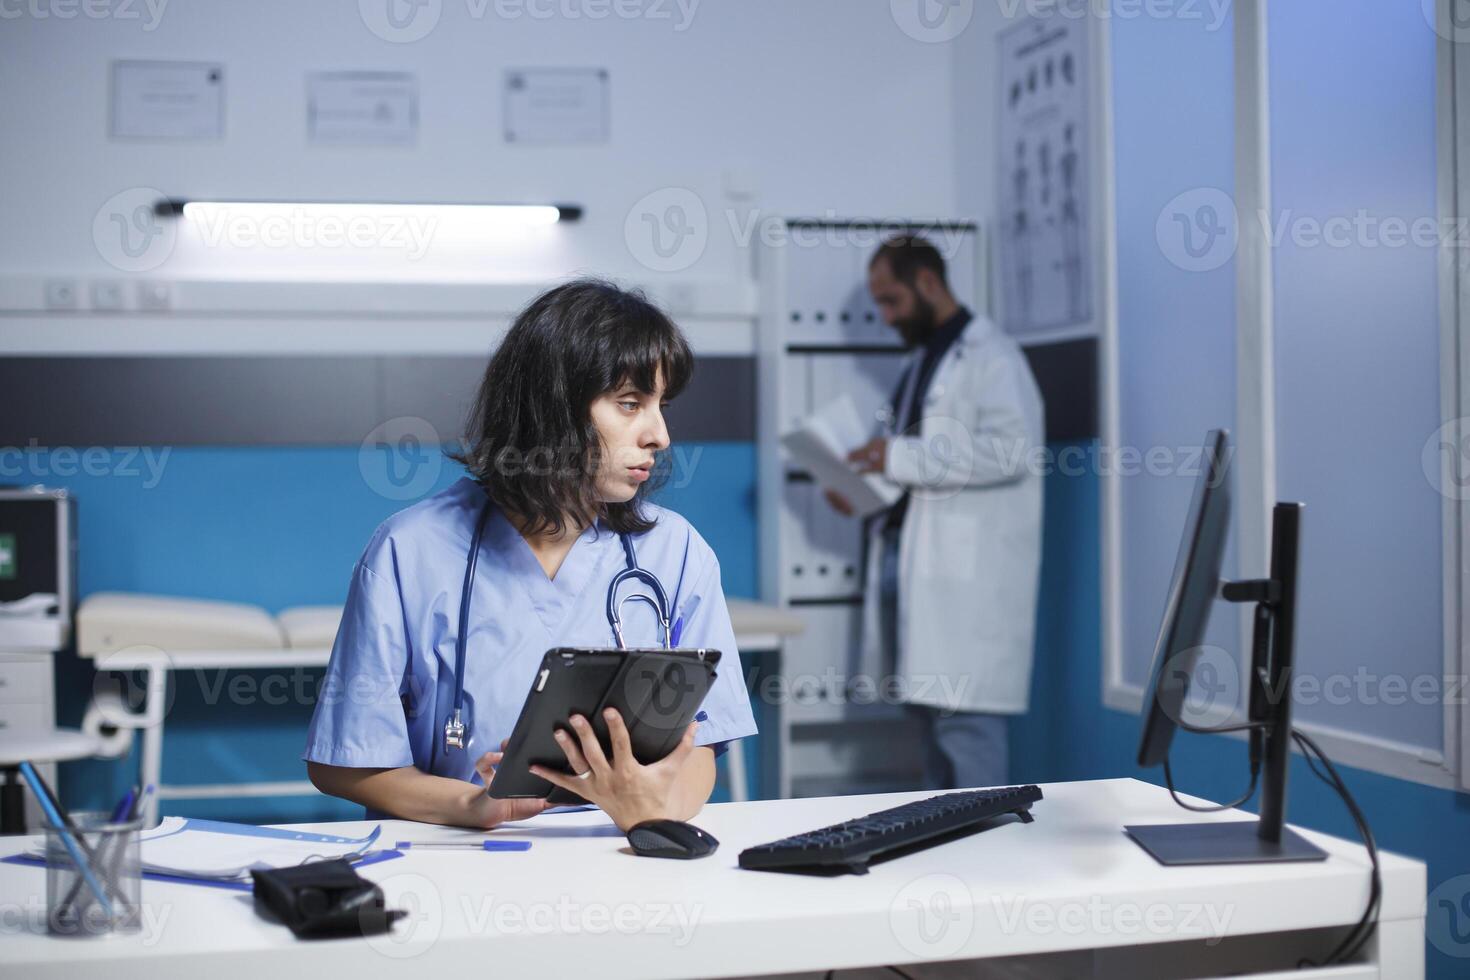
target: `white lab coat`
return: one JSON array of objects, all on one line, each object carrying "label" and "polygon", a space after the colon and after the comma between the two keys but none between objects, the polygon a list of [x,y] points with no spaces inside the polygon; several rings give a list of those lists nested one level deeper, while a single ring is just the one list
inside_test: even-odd
[{"label": "white lab coat", "polygon": [[[1044,445],[1043,404],[1024,355],[1015,342],[984,317],[976,316],[940,360],[920,412],[918,435],[890,435],[885,476],[911,491],[899,543],[898,659],[895,680],[903,700],[951,710],[1013,714],[1027,710],[1032,660],[1042,530],[1042,480],[1034,455]],[[861,658],[864,673],[879,678],[883,670],[878,598],[882,519],[874,521],[869,542]],[[922,349],[910,356],[909,385],[913,383],[922,354]]]}]

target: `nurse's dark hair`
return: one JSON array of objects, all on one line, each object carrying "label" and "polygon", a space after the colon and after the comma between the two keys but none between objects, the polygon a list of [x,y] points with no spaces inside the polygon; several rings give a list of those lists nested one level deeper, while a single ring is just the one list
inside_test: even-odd
[{"label": "nurse's dark hair", "polygon": [[921,269],[928,269],[936,273],[940,281],[947,285],[945,260],[937,248],[926,238],[920,235],[901,234],[893,236],[885,240],[870,259],[869,268],[884,259],[897,280],[912,288],[918,273]]},{"label": "nurse's dark hair", "polygon": [[661,452],[652,476],[628,502],[602,502],[595,487],[603,448],[589,410],[599,396],[629,387],[651,396],[660,371],[664,382],[663,400],[673,399],[685,388],[693,372],[692,353],[680,329],[639,291],[624,289],[608,281],[583,278],[552,288],[536,298],[519,314],[489,362],[467,422],[464,450],[449,455],[465,466],[497,506],[523,523],[527,533],[562,533],[570,516],[585,522],[600,516],[618,533],[640,533],[655,526],[639,506],[668,472],[667,460]]}]

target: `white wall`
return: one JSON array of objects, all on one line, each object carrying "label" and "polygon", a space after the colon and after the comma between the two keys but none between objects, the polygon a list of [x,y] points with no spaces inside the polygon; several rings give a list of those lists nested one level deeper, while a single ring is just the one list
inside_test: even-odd
[{"label": "white wall", "polygon": [[[726,211],[845,216],[950,216],[971,204],[974,170],[962,170],[964,196],[956,194],[953,67],[956,45],[922,43],[900,30],[887,3],[844,0],[701,0],[688,20],[674,0],[622,0],[667,18],[534,18],[519,5],[444,0],[436,28],[415,43],[389,43],[369,31],[355,2],[165,0],[157,23],[142,0],[127,8],[137,19],[56,16],[72,10],[63,0],[27,0],[28,6],[5,4],[0,22],[0,116],[0,207],[9,233],[0,237],[0,276],[117,276],[92,238],[93,220],[111,197],[130,188],[151,187],[180,198],[574,202],[587,208],[584,221],[525,242],[492,248],[435,247],[430,261],[409,262],[403,253],[342,256],[206,247],[185,230],[153,278],[292,277],[335,265],[334,276],[503,280],[586,271],[657,282],[625,240],[624,222],[636,201],[665,187],[691,188],[708,211],[710,234],[703,256],[679,276],[727,281],[745,275],[748,254],[737,248]],[[226,136],[214,143],[126,144],[106,138],[109,62],[116,57],[220,61],[226,69]],[[417,71],[420,81],[420,137],[414,148],[320,148],[306,144],[306,74],[311,70]],[[605,66],[611,71],[612,139],[605,146],[539,147],[507,145],[501,138],[501,72],[508,67]],[[556,0],[579,13],[597,9],[597,0]],[[726,197],[729,182],[754,193],[745,204]],[[989,121],[959,144],[989,138]],[[989,113],[988,89],[977,101]]]},{"label": "white wall", "polygon": [[[966,27],[948,46],[953,48],[951,80],[952,124],[955,134],[955,205],[960,212],[987,228],[993,265],[997,244],[993,234],[996,194],[995,146],[997,141],[997,109],[995,96],[998,72],[995,52],[999,33],[1019,19],[1025,8],[1023,4],[1007,4],[975,3],[973,18]],[[995,299],[996,278],[992,270],[992,303]],[[1017,13],[1009,18],[1004,11],[1012,5]]]}]

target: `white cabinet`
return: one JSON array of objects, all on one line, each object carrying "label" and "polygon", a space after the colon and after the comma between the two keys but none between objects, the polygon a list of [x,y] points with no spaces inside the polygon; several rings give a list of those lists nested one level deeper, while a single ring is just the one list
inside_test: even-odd
[{"label": "white cabinet", "polygon": [[[919,766],[917,758],[871,749],[906,744],[902,706],[856,693],[851,684],[856,679],[863,607],[862,521],[837,514],[824,500],[820,486],[786,460],[778,440],[811,412],[843,394],[853,398],[862,419],[878,431],[878,412],[889,404],[906,359],[896,333],[884,324],[867,291],[867,265],[879,240],[899,231],[924,234],[942,251],[955,295],[972,310],[988,315],[983,243],[976,225],[950,222],[895,225],[876,235],[871,224],[806,221],[790,225],[782,244],[763,243],[758,258],[762,314],[758,328],[759,372],[759,498],[762,599],[788,607],[806,622],[806,631],[786,643],[782,694],[792,729],[791,773],[797,791],[844,792],[888,783]],[[870,678],[862,690],[882,689],[882,678]]]},{"label": "white cabinet", "polygon": [[[48,653],[0,653],[0,741],[49,731],[55,727],[54,688],[52,655]],[[43,826],[44,817],[31,794],[26,793],[26,821],[28,828]],[[43,777],[51,786],[56,787],[56,768],[53,763],[37,766]]]}]

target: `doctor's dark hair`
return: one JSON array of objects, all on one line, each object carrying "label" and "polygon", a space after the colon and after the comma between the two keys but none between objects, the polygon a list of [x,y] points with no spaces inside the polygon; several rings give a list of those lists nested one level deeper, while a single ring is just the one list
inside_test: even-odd
[{"label": "doctor's dark hair", "polygon": [[895,278],[906,286],[913,287],[919,269],[928,269],[936,273],[940,281],[947,286],[946,264],[938,249],[927,239],[919,235],[896,235],[885,240],[876,251],[868,263],[870,269],[881,260],[886,260]]},{"label": "doctor's dark hair", "polygon": [[[602,456],[601,441],[591,417],[591,404],[600,396],[629,385],[651,396],[661,369],[665,387],[663,399],[672,399],[686,387],[693,370],[691,351],[680,329],[642,294],[598,279],[579,279],[546,291],[520,313],[490,360],[468,419],[464,451],[449,456],[464,465],[500,509],[522,520],[526,533],[562,533],[569,517],[588,521],[601,516],[617,533],[642,533],[656,523],[644,517],[639,505],[659,481],[650,479],[628,502],[606,502],[598,498],[596,483]],[[667,472],[661,459],[653,469],[656,478]]]}]

